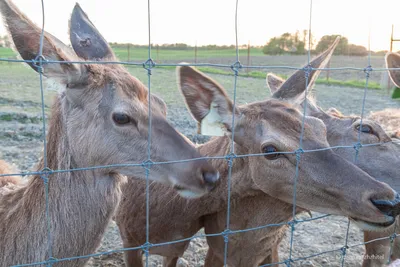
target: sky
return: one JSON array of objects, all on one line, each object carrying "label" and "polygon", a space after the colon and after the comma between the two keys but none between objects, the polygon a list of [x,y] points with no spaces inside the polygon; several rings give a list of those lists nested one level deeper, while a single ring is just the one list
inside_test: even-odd
[{"label": "sky", "polygon": [[[209,44],[226,45],[235,44],[235,0],[150,0],[151,42],[155,44],[172,43],[182,43],[204,45]],[[391,27],[394,23],[394,38],[400,39],[400,0],[314,0],[312,4],[311,23],[311,31],[317,40],[324,35],[333,34],[339,34],[348,38],[350,43],[364,46],[368,48],[368,38],[370,34],[370,50],[389,50]],[[108,42],[148,44],[148,11],[147,0],[44,0],[45,12],[45,29],[68,44],[68,20],[73,7],[77,1]],[[270,38],[280,35],[285,32],[293,32],[309,28],[310,16],[310,0],[239,0],[238,23],[238,38],[239,44],[264,45]],[[14,0],[14,3],[38,25],[42,24],[41,0]],[[0,35],[7,34],[3,25],[0,21]],[[400,41],[394,44],[394,50],[400,50]]]}]

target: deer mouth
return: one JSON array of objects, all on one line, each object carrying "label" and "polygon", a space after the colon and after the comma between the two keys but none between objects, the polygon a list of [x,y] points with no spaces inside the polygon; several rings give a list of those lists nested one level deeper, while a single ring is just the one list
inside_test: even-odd
[{"label": "deer mouth", "polygon": [[174,185],[173,187],[180,196],[186,198],[191,199],[198,198],[204,195],[206,193],[196,192],[188,188],[184,187],[180,185]]},{"label": "deer mouth", "polygon": [[202,196],[207,193],[206,190],[202,190],[195,188],[183,185],[182,184],[178,182],[177,178],[173,176],[169,176],[169,180],[171,181],[173,188],[181,197],[189,199],[198,198]]},{"label": "deer mouth", "polygon": [[386,229],[394,224],[396,220],[395,217],[390,216],[386,216],[388,220],[387,222],[381,223],[372,222],[358,219],[354,218],[349,218],[353,221],[354,221],[357,226],[361,229],[369,231],[381,231]]}]

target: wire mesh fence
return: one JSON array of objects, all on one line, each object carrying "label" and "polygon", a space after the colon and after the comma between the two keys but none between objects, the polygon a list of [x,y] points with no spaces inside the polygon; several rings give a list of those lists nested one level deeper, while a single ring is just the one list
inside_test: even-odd
[{"label": "wire mesh fence", "polygon": [[[131,250],[143,250],[145,257],[145,264],[149,267],[149,252],[151,248],[179,243],[195,239],[216,236],[224,236],[224,266],[228,266],[229,237],[234,234],[243,233],[271,227],[287,225],[290,231],[289,257],[277,263],[265,264],[260,266],[271,266],[278,264],[289,266],[294,263],[325,254],[337,252],[341,254],[340,266],[344,266],[346,262],[346,255],[348,250],[354,247],[365,245],[366,241],[353,245],[348,245],[348,236],[350,223],[348,219],[346,240],[342,247],[309,255],[305,257],[293,258],[294,241],[294,233],[298,224],[325,218],[330,215],[324,215],[309,219],[297,219],[296,198],[300,164],[304,153],[314,153],[334,149],[349,149],[354,150],[354,164],[358,159],[360,150],[372,146],[380,146],[385,143],[379,142],[372,144],[361,144],[361,127],[359,129],[357,144],[334,146],[318,149],[304,149],[303,145],[305,122],[307,111],[307,104],[304,105],[299,146],[296,151],[280,151],[279,154],[296,155],[296,170],[293,189],[293,212],[291,221],[274,224],[263,225],[252,228],[236,230],[230,230],[231,208],[231,179],[234,162],[237,158],[259,157],[279,152],[246,154],[236,154],[234,138],[235,132],[235,116],[232,116],[232,125],[230,150],[228,154],[223,156],[210,156],[191,159],[161,162],[153,161],[151,156],[152,134],[152,101],[151,97],[152,87],[152,69],[159,67],[170,67],[183,66],[183,64],[160,64],[153,60],[151,38],[151,0],[148,0],[148,59],[144,62],[96,61],[66,61],[48,60],[43,55],[45,19],[45,9],[44,0],[41,0],[42,10],[42,30],[40,38],[40,48],[36,57],[31,60],[7,59],[0,59],[0,61],[18,64],[23,63],[30,63],[38,69],[40,85],[42,121],[43,149],[43,169],[39,171],[10,174],[1,174],[0,177],[13,175],[40,175],[43,181],[45,192],[47,231],[48,259],[41,262],[33,262],[13,266],[34,266],[43,265],[50,266],[54,264],[104,255]],[[148,79],[148,110],[149,118],[148,123],[147,160],[134,164],[117,164],[98,166],[88,166],[83,168],[63,169],[49,169],[48,164],[46,134],[46,123],[43,78],[43,66],[55,63],[65,64],[69,63],[82,64],[118,64],[141,67],[146,71]],[[112,167],[132,167],[141,168],[145,171],[146,179],[146,242],[142,245],[137,247],[123,248],[93,254],[73,256],[66,258],[55,258],[52,250],[53,246],[52,223],[49,213],[51,203],[48,198],[50,189],[48,183],[52,174],[93,170],[110,168]],[[224,159],[228,165],[227,190],[226,230],[220,233],[195,235],[187,238],[160,243],[151,243],[149,238],[151,230],[150,225],[150,179],[153,166],[160,165],[189,162],[204,159]],[[316,70],[329,71],[343,70],[362,71],[365,75],[365,86],[362,98],[362,104],[360,108],[361,126],[365,115],[365,105],[367,97],[369,79],[371,72],[388,71],[388,68],[372,68],[370,52],[367,67],[361,68],[350,67],[328,68],[314,68],[310,66],[311,54],[311,46],[309,41],[308,63],[307,67],[301,68],[289,66],[249,65],[243,65],[239,60],[239,50],[237,26],[238,20],[239,1],[236,0],[235,17],[234,23],[236,44],[236,61],[231,64],[218,64],[206,63],[184,64],[197,67],[215,67],[224,68],[232,71],[234,80],[233,97],[233,115],[237,105],[236,101],[239,73],[245,70],[269,70],[274,69],[303,70],[305,75],[305,94],[308,95],[308,86],[311,72]],[[308,32],[310,38],[312,30],[312,0],[310,0],[309,13],[309,27]],[[388,238],[393,246],[394,239],[398,236],[394,231],[390,236],[366,242],[369,243]]]}]

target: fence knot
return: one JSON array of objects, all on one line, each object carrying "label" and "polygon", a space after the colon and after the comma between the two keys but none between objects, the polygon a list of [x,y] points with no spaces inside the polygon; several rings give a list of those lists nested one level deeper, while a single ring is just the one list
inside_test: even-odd
[{"label": "fence knot", "polygon": [[226,243],[228,243],[229,239],[229,235],[233,232],[229,229],[224,230],[221,234],[223,235],[223,236],[225,244]]},{"label": "fence knot", "polygon": [[58,262],[58,259],[53,257],[49,257],[49,258],[46,262],[46,267],[50,267],[54,264]]},{"label": "fence knot", "polygon": [[48,62],[46,58],[42,55],[38,55],[31,61],[32,66],[36,68],[38,71],[38,72],[42,73],[42,65],[47,63]]},{"label": "fence knot", "polygon": [[242,63],[241,65],[240,61],[239,61],[235,62],[235,63],[231,65],[231,69],[235,72],[235,75],[238,75],[239,70],[243,68]]},{"label": "fence knot", "polygon": [[40,172],[40,176],[42,180],[43,180],[45,185],[49,184],[48,183],[48,176],[54,172],[53,170],[47,167],[43,168]]},{"label": "fence knot", "polygon": [[150,58],[145,62],[143,64],[143,68],[147,70],[149,75],[153,74],[151,72],[151,71],[155,66],[156,65],[154,61]]},{"label": "fence knot", "polygon": [[370,76],[370,74],[373,70],[371,66],[370,65],[365,68],[363,70],[367,78],[371,77]]},{"label": "fence knot", "polygon": [[151,170],[150,169],[154,164],[155,163],[151,160],[149,159],[145,161],[141,164],[143,168],[147,171]]},{"label": "fence knot", "polygon": [[301,148],[298,149],[294,152],[296,156],[296,160],[299,161],[301,156],[301,155],[305,153],[303,149]]},{"label": "fence knot", "polygon": [[305,78],[308,79],[313,69],[311,65],[309,64],[302,69],[305,73]]},{"label": "fence knot", "polygon": [[389,239],[392,244],[394,240],[397,236],[397,234],[396,233],[393,233],[390,237]]},{"label": "fence knot", "polygon": [[357,153],[358,153],[361,148],[362,148],[362,144],[359,142],[355,144],[354,144],[353,148],[355,149]]},{"label": "fence knot", "polygon": [[292,220],[286,223],[288,224],[288,225],[291,229],[293,232],[295,229],[295,225],[299,222],[295,219]]},{"label": "fence knot", "polygon": [[153,244],[149,242],[144,243],[142,246],[141,246],[144,253],[145,253],[146,257],[149,255],[149,250],[152,246],[153,248]]},{"label": "fence knot", "polygon": [[346,245],[347,246],[344,246],[340,249],[341,251],[342,256],[345,256],[347,252],[347,249],[350,247]]},{"label": "fence knot", "polygon": [[284,262],[284,264],[288,267],[289,267],[292,265],[290,264],[295,262],[291,259],[286,259]]},{"label": "fence knot", "polygon": [[229,161],[228,162],[228,166],[231,167],[232,167],[233,161],[233,159],[237,158],[237,155],[234,153],[233,152],[229,153],[229,154],[225,156],[225,160]]}]

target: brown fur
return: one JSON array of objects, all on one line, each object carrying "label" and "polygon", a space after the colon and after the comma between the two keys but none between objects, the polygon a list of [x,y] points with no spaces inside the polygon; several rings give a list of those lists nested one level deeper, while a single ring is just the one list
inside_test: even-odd
[{"label": "brown fur", "polygon": [[[400,218],[397,216],[396,226],[389,229],[383,232],[372,232],[364,231],[364,241],[369,243],[365,245],[366,250],[365,255],[385,255],[384,259],[373,259],[366,257],[365,258],[362,265],[364,267],[380,267],[385,265],[389,258],[389,256],[392,261],[400,259],[400,242],[399,238],[394,239],[392,250],[391,249],[391,243],[388,237],[394,233],[399,234],[400,232]],[[390,133],[392,138],[400,138],[400,109],[387,109],[373,113],[368,117],[380,123],[384,129]],[[388,53],[385,58],[387,68],[400,68],[400,54],[394,53]],[[400,87],[400,70],[389,70],[389,75],[396,86]],[[397,179],[399,179],[398,171],[399,161],[388,161],[387,163],[397,171]],[[372,241],[376,239],[386,238],[387,239]],[[389,166],[382,166],[383,170]],[[390,250],[393,253],[390,255]],[[400,147],[400,145],[396,146]]]},{"label": "brown fur", "polygon": [[[57,258],[80,255],[93,253],[100,243],[101,238],[119,200],[120,196],[120,186],[123,179],[117,175],[96,174],[96,171],[87,171],[83,172],[68,172],[49,175],[49,214],[51,226],[53,256]],[[47,227],[45,213],[45,188],[41,176],[36,175],[29,178],[25,184],[21,184],[18,188],[0,195],[0,219],[1,223],[0,234],[3,240],[0,244],[0,250],[1,266],[36,262],[48,259]],[[48,137],[48,167],[52,169],[69,169],[74,157],[65,149],[67,135],[62,134],[65,122],[62,121],[61,110],[57,103],[53,108]],[[59,266],[82,266],[88,259],[82,259],[74,261],[55,264]],[[36,169],[41,170],[44,166],[42,160]],[[16,250],[12,244],[18,244]],[[91,242],[81,242],[85,240],[91,240]],[[102,182],[96,182],[99,178]],[[96,224],[90,223],[95,220]],[[74,217],[78,219],[71,220]]]},{"label": "brown fur", "polygon": [[[380,180],[386,182],[398,191],[400,190],[398,170],[398,166],[400,163],[400,146],[389,142],[394,136],[389,134],[394,129],[399,129],[399,111],[395,109],[387,109],[385,110],[371,113],[367,118],[363,120],[363,124],[371,127],[373,134],[361,133],[361,144],[373,144],[381,142],[386,144],[379,146],[373,146],[361,149],[356,164],[365,171]],[[343,145],[349,145],[358,142],[358,130],[354,127],[360,124],[360,117],[354,116],[347,116],[343,114],[335,108],[330,108],[326,113],[316,105],[315,99],[308,99],[310,115],[315,116],[323,120],[327,128],[328,141],[332,146]],[[366,244],[366,254],[371,255],[386,255],[384,260],[364,258],[363,267],[382,266],[387,261],[390,249],[389,240],[385,239]],[[399,221],[397,217],[397,223],[384,231],[376,232],[364,231],[364,241],[369,242],[375,239],[387,237],[393,233],[395,225],[399,229]],[[267,79],[271,92],[275,92],[286,81],[272,74],[268,74]],[[338,149],[339,155],[349,160],[354,160],[354,152],[348,149]],[[392,259],[400,258],[400,243],[396,238]]]},{"label": "brown fur", "polygon": [[[181,136],[165,119],[166,108],[164,102],[153,94],[149,96],[146,87],[119,65],[64,64],[52,63],[43,65],[43,74],[65,88],[56,98],[51,111],[47,137],[46,163],[43,156],[34,170],[40,171],[46,168],[53,170],[66,170],[104,165],[115,165],[105,168],[66,172],[51,172],[46,176],[34,175],[28,178],[26,182],[0,188],[0,267],[46,261],[50,256],[59,259],[90,254],[95,252],[121,198],[121,187],[126,181],[125,174],[145,179],[143,168],[122,166],[133,163],[141,163],[147,159],[148,113],[148,98],[154,100],[152,107],[153,120],[151,154],[153,162],[202,157],[193,145]],[[150,172],[150,179],[160,181],[170,185],[179,185],[195,196],[200,196],[212,189],[216,182],[217,173],[204,159],[180,165],[176,164],[155,165]],[[0,10],[17,49],[23,59],[29,60],[34,59],[38,50],[40,29],[35,25],[9,0],[0,0]],[[55,37],[45,32],[43,55],[47,60],[69,60],[80,61],[76,54]],[[55,266],[82,266],[89,260],[84,258],[52,264]],[[113,120],[114,113],[124,113],[130,120],[122,125]],[[80,6],[76,6],[73,13],[75,19],[79,19]],[[8,182],[10,178],[1,177],[0,183]],[[46,214],[46,194],[48,198],[48,218]],[[48,233],[51,237],[51,245],[48,241]],[[91,34],[99,34],[93,29]],[[48,254],[51,246],[52,255]]]},{"label": "brown fur", "polygon": [[393,138],[400,138],[400,109],[396,109],[392,108],[390,109],[386,109],[379,111],[375,112],[371,112],[371,113],[367,118],[376,122],[380,124],[385,131]]},{"label": "brown fur", "polygon": [[[302,154],[297,187],[297,212],[307,209],[359,218],[364,221],[380,221],[384,218],[370,203],[369,198],[393,198],[393,191],[386,185],[376,181],[353,165],[337,156],[331,150]],[[292,215],[293,181],[295,174],[295,156],[290,155],[274,160],[262,157],[240,157],[233,160],[231,183],[231,220],[230,229],[235,230],[272,223],[280,223],[289,220]],[[219,170],[221,177],[221,184],[207,196],[194,200],[184,200],[164,186],[155,183],[150,189],[150,243],[158,243],[191,237],[204,225],[206,233],[219,233],[225,230],[228,184],[228,168],[226,159],[211,159],[212,165]],[[264,145],[270,143],[276,146],[279,151],[293,151],[298,148],[302,114],[286,101],[271,99],[238,107],[233,111],[236,115],[234,139],[235,154],[261,153]],[[186,97],[204,91],[201,95],[210,97],[186,100],[194,118],[199,121],[207,114],[211,103],[217,103],[217,109],[228,135],[221,137],[215,137],[205,144],[199,146],[200,153],[209,156],[223,156],[230,153],[232,141],[232,124],[226,119],[232,116],[232,112],[228,108],[232,101],[227,98],[222,87],[211,79],[190,67],[183,67],[179,69],[179,84]],[[143,191],[133,189],[144,188],[144,183],[139,180],[130,180],[124,190],[124,196],[115,218],[120,230],[125,248],[139,246],[146,241],[145,230],[145,200]],[[266,230],[266,235],[247,232],[251,237],[242,244],[241,234],[229,237],[231,241],[228,247],[228,264],[232,266],[254,266],[270,253],[275,257],[276,251],[272,250],[283,234],[285,227],[271,227]],[[327,147],[325,128],[320,120],[312,117],[306,117],[303,148],[308,149]],[[175,244],[151,247],[150,252],[166,257],[164,266],[174,266],[187,247],[189,242],[181,242]],[[207,260],[207,266],[218,266],[224,251],[222,236],[207,238],[211,250],[210,254],[217,262]],[[142,266],[141,251],[125,251],[125,261],[128,266]],[[259,252],[254,245],[248,250],[244,249],[256,235],[257,242],[271,243],[270,250],[262,250],[262,256],[252,257],[252,251]],[[141,205],[129,205],[130,199],[135,199]],[[254,213],[259,214],[258,221],[252,220]],[[259,205],[258,201],[263,201],[263,206]]]}]

